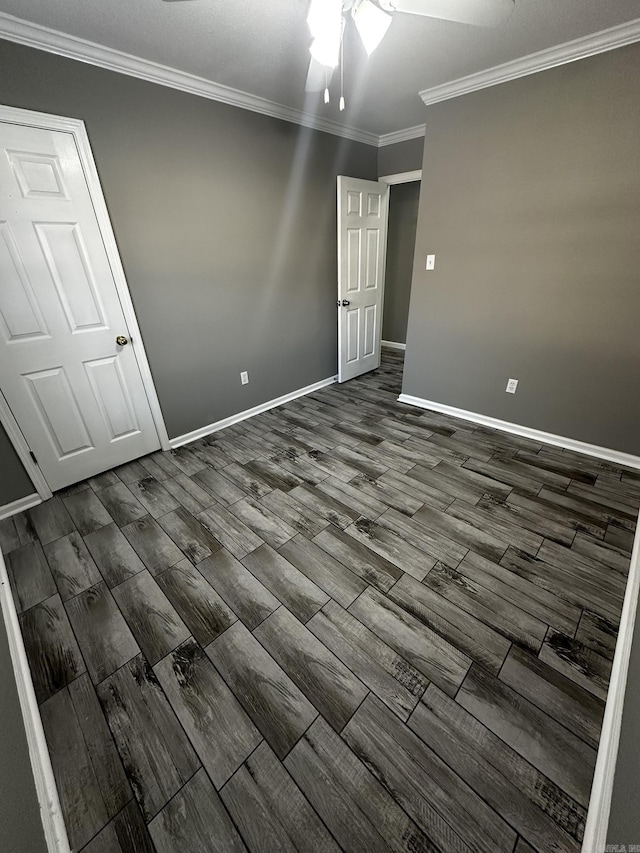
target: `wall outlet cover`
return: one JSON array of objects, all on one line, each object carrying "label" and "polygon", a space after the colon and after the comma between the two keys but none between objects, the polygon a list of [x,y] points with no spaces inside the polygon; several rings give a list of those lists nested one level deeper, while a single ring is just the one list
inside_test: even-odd
[{"label": "wall outlet cover", "polygon": [[517,389],[518,384],[518,380],[509,378],[505,392],[515,394]]},{"label": "wall outlet cover", "polygon": [[242,371],[240,375],[242,385],[245,385],[249,383],[248,371]]}]

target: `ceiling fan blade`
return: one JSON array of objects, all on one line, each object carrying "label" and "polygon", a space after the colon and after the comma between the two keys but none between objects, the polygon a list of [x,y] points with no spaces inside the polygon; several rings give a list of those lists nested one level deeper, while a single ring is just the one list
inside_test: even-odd
[{"label": "ceiling fan blade", "polygon": [[323,65],[311,56],[305,87],[305,92],[320,92],[324,90],[326,85],[330,84],[334,69]]},{"label": "ceiling fan blade", "polygon": [[389,7],[398,12],[424,16],[483,27],[493,27],[498,26],[506,21],[514,9],[514,0],[388,0],[381,4],[385,9]]}]

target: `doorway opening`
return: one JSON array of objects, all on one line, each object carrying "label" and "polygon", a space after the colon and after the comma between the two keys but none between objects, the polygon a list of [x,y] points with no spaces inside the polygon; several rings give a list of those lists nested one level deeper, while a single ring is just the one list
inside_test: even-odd
[{"label": "doorway opening", "polygon": [[418,209],[421,184],[421,171],[387,176],[379,179],[389,184],[390,195],[382,329],[382,346],[388,350],[405,351],[411,285],[414,262]]},{"label": "doorway opening", "polygon": [[389,386],[401,391],[403,374],[411,287],[414,263],[418,211],[422,174],[421,170],[380,177],[380,181],[389,184],[389,206],[383,304],[381,352],[381,367],[388,376]]},{"label": "doorway opening", "polygon": [[377,182],[339,176],[338,185],[338,381],[342,382],[378,368],[385,353],[395,352],[401,379],[405,351],[411,285],[414,261],[418,208],[422,173],[418,170],[381,177]]}]

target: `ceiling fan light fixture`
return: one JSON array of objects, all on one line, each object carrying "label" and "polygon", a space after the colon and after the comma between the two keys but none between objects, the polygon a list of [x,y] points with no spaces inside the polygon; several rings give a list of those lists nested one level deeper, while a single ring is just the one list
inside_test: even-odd
[{"label": "ceiling fan light fixture", "polygon": [[320,64],[327,67],[334,68],[338,65],[339,59],[340,33],[339,30],[337,40],[326,38],[318,38],[314,39],[309,49],[312,57]]},{"label": "ceiling fan light fixture", "polygon": [[342,0],[312,0],[307,18],[307,22],[313,39],[309,52],[316,61],[325,66],[334,67],[338,66],[340,45],[342,34],[343,21],[342,8]]},{"label": "ceiling fan light fixture", "polygon": [[392,16],[381,9],[370,0],[363,0],[353,11],[354,22],[366,51],[369,56],[373,53],[384,37],[392,21]]},{"label": "ceiling fan light fixture", "polygon": [[307,21],[311,34],[314,39],[322,36],[340,24],[340,20],[342,16],[342,8],[343,4],[342,0],[311,0],[309,11],[307,17]]}]

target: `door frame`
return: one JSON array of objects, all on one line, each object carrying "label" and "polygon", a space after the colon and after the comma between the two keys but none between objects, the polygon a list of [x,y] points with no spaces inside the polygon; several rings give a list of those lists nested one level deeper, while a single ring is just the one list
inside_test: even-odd
[{"label": "door frame", "polygon": [[378,181],[393,185],[418,181],[422,181],[422,169],[419,170],[409,171],[401,173],[397,173],[379,177]]},{"label": "door frame", "polygon": [[[169,439],[137,319],[98,174],[84,121],[76,119],[17,108],[0,104],[0,121],[48,130],[71,133],[74,138],[103,243],[125,319],[144,388],[162,450],[170,449]],[[27,442],[0,388],[0,421],[41,499],[45,500],[52,497],[52,492],[41,470],[31,456]]]}]

